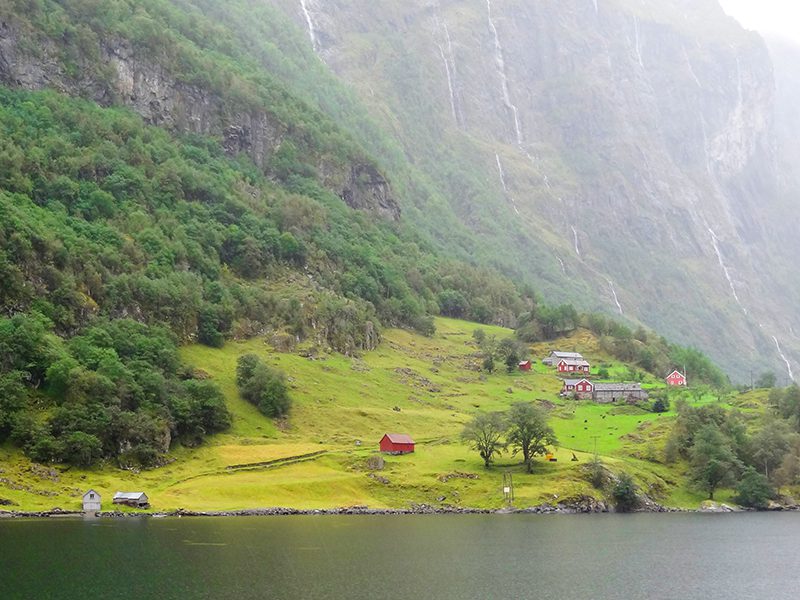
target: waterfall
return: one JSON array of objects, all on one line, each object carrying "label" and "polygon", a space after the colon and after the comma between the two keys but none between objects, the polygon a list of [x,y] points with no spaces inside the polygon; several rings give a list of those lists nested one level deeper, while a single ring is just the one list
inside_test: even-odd
[{"label": "waterfall", "polygon": [[694,80],[699,89],[703,87],[696,73],[693,68],[691,61],[685,46],[682,48],[683,52],[688,68],[689,72]]},{"label": "waterfall", "polygon": [[510,201],[513,209],[518,216],[520,213],[513,197],[509,192],[506,182],[504,172],[500,158],[498,153],[495,153],[497,167],[503,191],[506,196]]},{"label": "waterfall", "polygon": [[620,315],[624,315],[622,307],[620,303],[612,281],[609,277],[607,280],[615,303]]},{"label": "waterfall", "polygon": [[711,236],[712,244],[718,259],[719,264],[730,287],[733,296],[736,302],[745,314],[746,316],[748,312],[741,302],[736,291],[736,289],[728,268],[724,261],[718,242],[718,238],[714,231],[707,225],[707,229]]},{"label": "waterfall", "polygon": [[702,130],[706,168],[708,174],[713,180],[714,176],[712,170],[710,158],[709,153],[709,145],[707,133],[706,124],[704,116],[700,113],[701,126]]},{"label": "waterfall", "polygon": [[450,99],[451,111],[453,117],[457,125],[459,121],[457,113],[452,77],[449,63],[445,55],[444,50],[441,44],[437,44],[444,66],[447,80]]},{"label": "waterfall", "polygon": [[308,4],[310,0],[300,0],[301,8],[306,20],[309,35],[312,45],[313,50],[317,52],[319,48],[318,40],[315,27]]},{"label": "waterfall", "polygon": [[463,122],[463,118],[456,94],[457,78],[456,66],[454,53],[448,27],[446,22],[440,23],[438,16],[436,16],[436,27],[444,32],[446,46],[436,42],[443,63],[447,79],[448,87],[450,98],[451,112],[457,126],[461,127]]},{"label": "waterfall", "polygon": [[736,59],[737,75],[737,83],[738,105],[740,107],[742,107],[744,103],[743,96],[743,86],[741,68],[740,60],[738,55]]},{"label": "waterfall", "polygon": [[491,0],[487,0],[488,23],[494,37],[495,59],[496,66],[501,82],[501,91],[504,104],[512,113],[516,142],[519,147],[523,144],[523,138],[517,108],[512,102],[509,90],[503,49],[499,37],[497,29],[492,19],[492,15]]},{"label": "waterfall", "polygon": [[575,251],[578,257],[581,257],[581,254],[579,246],[578,238],[578,234],[576,229],[573,225],[571,228],[573,233],[574,245]]},{"label": "waterfall", "polygon": [[789,377],[793,382],[795,380],[793,374],[790,362],[784,354],[778,341],[777,337],[773,335],[772,338],[775,343],[778,352],[781,358],[784,362],[786,366]]},{"label": "waterfall", "polygon": [[643,59],[641,53],[640,37],[639,28],[639,21],[637,16],[634,16],[634,21],[635,43],[635,49],[638,61],[641,67],[644,67]]},{"label": "waterfall", "polygon": [[558,262],[560,266],[561,270],[563,274],[566,274],[566,271],[565,264],[561,258],[557,255],[555,255]]}]

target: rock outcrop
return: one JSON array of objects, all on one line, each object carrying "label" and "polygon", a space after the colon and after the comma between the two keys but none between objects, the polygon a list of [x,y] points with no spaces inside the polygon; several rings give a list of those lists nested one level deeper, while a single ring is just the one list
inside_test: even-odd
[{"label": "rock outcrop", "polygon": [[[188,77],[174,59],[120,37],[99,39],[94,47],[83,48],[74,65],[65,64],[63,47],[27,29],[25,25],[9,17],[0,21],[0,84],[32,90],[53,89],[70,95],[88,98],[103,106],[125,106],[139,114],[145,122],[177,132],[216,137],[231,156],[244,152],[259,167],[270,175],[270,160],[285,140],[293,138],[292,124],[283,122],[257,94],[233,91],[223,93]],[[316,155],[315,169],[323,185],[335,193],[353,208],[369,211],[391,220],[399,219],[400,210],[387,180],[367,158],[353,153],[346,160],[336,159],[312,148],[310,153]],[[231,82],[246,86],[232,75]],[[26,39],[40,44],[23,43]]]}]

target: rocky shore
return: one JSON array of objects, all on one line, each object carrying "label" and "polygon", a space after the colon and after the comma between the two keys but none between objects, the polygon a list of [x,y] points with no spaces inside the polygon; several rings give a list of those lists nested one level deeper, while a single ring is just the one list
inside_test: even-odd
[{"label": "rocky shore", "polygon": [[[378,509],[360,505],[327,509],[298,509],[282,507],[259,508],[224,511],[198,511],[179,509],[172,511],[104,511],[93,513],[55,508],[45,511],[18,511],[0,510],[0,518],[35,518],[78,517],[87,516],[105,518],[123,518],[208,517],[296,516],[301,515],[419,515],[452,514],[590,514],[616,512],[614,507],[589,496],[556,503],[546,503],[524,508],[508,507],[497,509],[472,508],[449,505],[412,504],[407,508],[391,509]],[[665,507],[646,498],[634,512],[647,513],[714,513],[747,512],[751,510],[705,500],[697,510]],[[772,502],[766,511],[799,511],[800,507],[795,503],[781,504]]]},{"label": "rocky shore", "polygon": [[[559,503],[545,503],[540,505],[522,508],[509,507],[498,509],[483,509],[446,505],[412,504],[407,508],[391,509],[379,509],[366,506],[355,506],[326,509],[298,509],[282,507],[276,507],[221,511],[197,511],[181,509],[173,511],[103,511],[86,515],[104,518],[127,518],[146,517],[153,518],[176,517],[230,517],[253,516],[331,515],[419,515],[442,514],[585,514],[614,512],[613,507],[608,506],[605,502],[588,497],[574,501]],[[71,511],[55,508],[47,511],[10,511],[0,510],[0,518],[44,518],[74,516],[84,516],[83,511]],[[640,512],[676,512],[681,509],[671,509],[658,505],[653,504],[641,507]]]}]

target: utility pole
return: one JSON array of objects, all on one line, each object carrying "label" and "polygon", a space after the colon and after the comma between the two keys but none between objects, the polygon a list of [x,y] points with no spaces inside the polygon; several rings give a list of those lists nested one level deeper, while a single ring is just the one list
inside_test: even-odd
[{"label": "utility pole", "polygon": [[511,507],[513,503],[514,499],[513,479],[510,471],[505,471],[503,474],[503,490],[504,498],[508,506]]}]

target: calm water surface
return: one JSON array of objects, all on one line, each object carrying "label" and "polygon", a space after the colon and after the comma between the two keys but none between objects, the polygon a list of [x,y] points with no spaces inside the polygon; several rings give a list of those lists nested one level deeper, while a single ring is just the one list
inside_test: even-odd
[{"label": "calm water surface", "polygon": [[800,514],[642,515],[543,516],[527,515],[198,518],[135,520],[36,520],[0,521],[0,599],[105,599],[109,598],[162,599],[307,599],[330,598],[365,599],[597,599],[748,599],[771,600],[800,598]]}]

